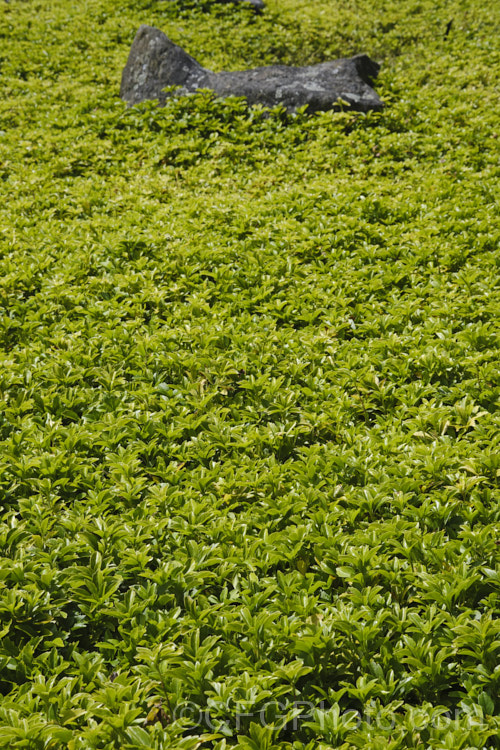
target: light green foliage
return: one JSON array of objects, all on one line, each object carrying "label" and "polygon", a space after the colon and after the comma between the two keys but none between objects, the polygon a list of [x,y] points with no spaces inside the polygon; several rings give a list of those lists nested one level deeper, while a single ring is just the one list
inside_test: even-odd
[{"label": "light green foliage", "polygon": [[[477,0],[270,0],[262,17],[242,6],[160,0],[12,1],[1,7],[0,204],[0,485],[2,512],[0,528],[0,748],[46,749],[229,748],[299,750],[499,748],[499,367],[499,6]],[[364,51],[383,63],[377,88],[388,105],[382,114],[264,112],[236,99],[214,100],[210,93],[127,109],[118,98],[120,74],[139,23],[156,25],[208,67],[237,69],[276,61],[305,64]]]}]

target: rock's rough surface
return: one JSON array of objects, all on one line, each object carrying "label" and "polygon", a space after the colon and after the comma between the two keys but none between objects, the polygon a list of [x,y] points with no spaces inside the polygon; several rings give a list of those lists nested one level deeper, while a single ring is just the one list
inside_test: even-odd
[{"label": "rock's rough surface", "polygon": [[240,3],[249,5],[253,6],[257,10],[263,10],[265,6],[264,0],[216,0],[220,3]]},{"label": "rock's rough surface", "polygon": [[379,72],[379,65],[365,54],[306,67],[294,67],[274,65],[244,71],[215,73],[202,67],[199,63],[158,29],[144,25],[138,29],[122,77],[120,96],[131,105],[150,99],[159,99],[163,104],[168,95],[162,90],[167,87],[180,86],[179,94],[192,93],[201,88],[211,89],[219,96],[244,96],[250,104],[259,103],[267,107],[281,105],[291,112],[307,104],[310,110],[325,110],[334,108],[340,99],[357,111],[381,110],[383,103],[370,84]]}]

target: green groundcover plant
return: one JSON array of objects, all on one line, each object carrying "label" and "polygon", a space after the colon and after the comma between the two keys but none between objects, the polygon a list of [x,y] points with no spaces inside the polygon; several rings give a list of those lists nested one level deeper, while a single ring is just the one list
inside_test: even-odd
[{"label": "green groundcover plant", "polygon": [[[243,5],[157,0],[10,0],[0,8],[0,404],[0,748],[132,750],[143,748],[282,750],[370,750],[500,748],[499,281],[500,5],[470,0],[269,0],[262,15]],[[208,67],[237,69],[275,62],[302,65],[365,51],[383,64],[376,86],[386,105],[382,114],[265,111],[237,99],[218,100],[209,91],[127,109],[118,96],[120,75],[139,24],[156,25]]]}]

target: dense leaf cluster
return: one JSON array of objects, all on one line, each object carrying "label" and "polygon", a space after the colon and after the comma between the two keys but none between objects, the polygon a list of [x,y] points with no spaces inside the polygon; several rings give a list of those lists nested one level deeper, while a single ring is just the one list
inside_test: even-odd
[{"label": "dense leaf cluster", "polygon": [[[242,6],[141,0],[35,3],[11,0],[0,16],[2,95],[0,106],[0,445],[0,747],[45,750],[229,747],[268,750],[499,748],[500,677],[499,452],[499,255],[498,8],[471,0],[319,1],[270,0],[262,17]],[[120,73],[136,28],[142,22],[158,25],[208,67],[241,67],[275,61],[299,64],[365,51],[384,62],[378,89],[388,105],[382,114],[267,112],[236,99],[219,101],[208,92],[128,109],[117,99]]]}]

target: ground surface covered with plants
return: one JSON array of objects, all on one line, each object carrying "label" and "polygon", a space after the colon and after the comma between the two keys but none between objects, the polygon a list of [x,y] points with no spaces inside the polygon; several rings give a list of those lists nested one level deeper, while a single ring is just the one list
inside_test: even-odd
[{"label": "ground surface covered with plants", "polygon": [[[159,0],[12,0],[1,5],[0,250],[0,747],[33,749],[240,748],[254,750],[499,748],[500,677],[499,328],[499,154],[500,5],[469,0],[271,0],[261,16],[242,6]],[[298,66],[365,51],[383,64],[377,87],[387,106],[382,114],[264,112],[237,99],[215,100],[209,93],[126,109],[118,97],[120,75],[139,24],[157,25],[208,68],[240,69],[277,61]]]}]

